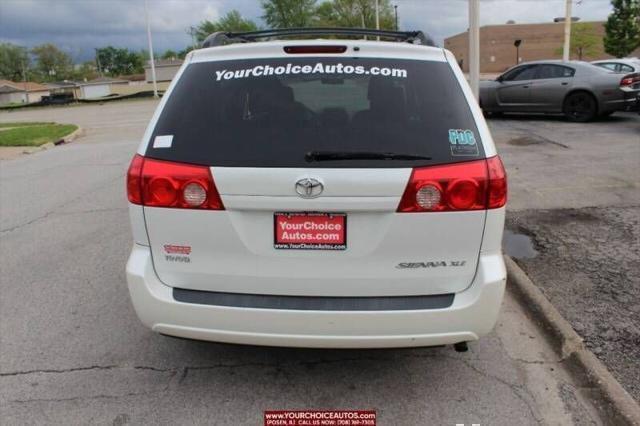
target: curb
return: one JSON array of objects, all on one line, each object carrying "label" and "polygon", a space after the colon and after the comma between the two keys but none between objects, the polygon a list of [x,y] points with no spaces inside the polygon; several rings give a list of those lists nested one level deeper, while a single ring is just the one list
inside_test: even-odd
[{"label": "curb", "polygon": [[75,131],[68,135],[58,141],[54,142],[55,145],[57,145],[69,143],[81,136],[84,135],[84,130],[82,127],[78,127]]},{"label": "curb", "polygon": [[520,267],[508,256],[504,256],[508,280],[508,288],[513,291],[517,298],[524,307],[531,312],[533,320],[540,326],[547,335],[553,348],[575,378],[589,388],[589,392],[599,403],[597,407],[608,424],[631,425],[640,426],[640,407],[624,388],[617,381],[604,365],[585,346],[582,339]]},{"label": "curb", "polygon": [[84,128],[78,127],[77,129],[68,135],[58,140],[53,142],[49,142],[38,147],[29,147],[22,151],[22,154],[32,154],[37,152],[46,150],[54,148],[56,146],[69,143],[81,136],[84,135]]}]

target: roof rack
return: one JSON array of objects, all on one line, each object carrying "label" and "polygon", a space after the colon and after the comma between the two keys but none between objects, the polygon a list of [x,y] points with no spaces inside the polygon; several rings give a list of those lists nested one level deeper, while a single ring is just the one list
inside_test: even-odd
[{"label": "roof rack", "polygon": [[429,46],[436,46],[432,38],[421,31],[395,31],[360,28],[309,27],[311,28],[296,28],[274,29],[245,32],[216,32],[209,35],[202,44],[203,48],[220,46],[228,44],[237,43],[255,42],[259,39],[299,35],[307,36],[314,35],[336,35],[359,36],[373,36],[394,39],[400,42],[405,42]]}]

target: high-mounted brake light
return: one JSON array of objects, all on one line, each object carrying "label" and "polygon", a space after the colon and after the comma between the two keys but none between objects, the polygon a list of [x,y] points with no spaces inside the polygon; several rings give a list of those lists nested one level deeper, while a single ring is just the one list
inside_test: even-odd
[{"label": "high-mounted brake light", "polygon": [[316,46],[285,46],[284,49],[285,53],[292,54],[307,54],[320,53],[329,54],[333,53],[337,54],[346,52],[347,47],[343,45],[318,45]]},{"label": "high-mounted brake light", "polygon": [[412,173],[397,210],[399,212],[430,212],[479,210],[499,208],[506,204],[507,192],[506,175],[500,158],[496,156],[488,159],[447,165],[415,168]]},{"label": "high-mounted brake light", "polygon": [[146,206],[193,209],[225,210],[223,204],[214,182],[209,167],[151,159],[136,155],[131,162],[127,176],[127,187],[129,202]]}]

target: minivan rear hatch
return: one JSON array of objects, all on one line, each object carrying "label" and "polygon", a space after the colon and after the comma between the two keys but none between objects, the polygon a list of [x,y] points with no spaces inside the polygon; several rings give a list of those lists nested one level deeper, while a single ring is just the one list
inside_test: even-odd
[{"label": "minivan rear hatch", "polygon": [[318,296],[393,296],[455,293],[469,286],[475,275],[484,226],[485,210],[406,212],[397,211],[414,169],[479,162],[485,158],[480,137],[466,99],[453,72],[443,55],[441,60],[393,59],[361,57],[291,57],[199,62],[188,65],[170,94],[155,126],[145,156],[148,160],[208,167],[225,210],[145,207],[145,217],[156,273],[169,286],[197,290],[238,293]]}]

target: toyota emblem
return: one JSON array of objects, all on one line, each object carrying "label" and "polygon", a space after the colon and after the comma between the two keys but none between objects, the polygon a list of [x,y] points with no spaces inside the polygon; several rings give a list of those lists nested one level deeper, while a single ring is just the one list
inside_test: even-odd
[{"label": "toyota emblem", "polygon": [[319,181],[315,179],[311,178],[305,178],[297,181],[295,185],[295,189],[297,193],[300,197],[309,199],[318,197],[322,193],[324,188],[323,184]]}]

